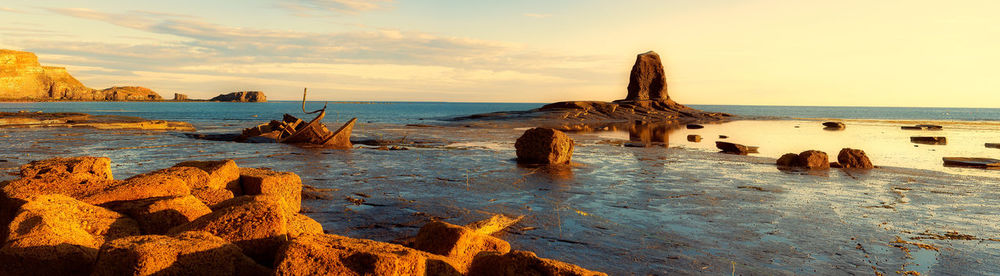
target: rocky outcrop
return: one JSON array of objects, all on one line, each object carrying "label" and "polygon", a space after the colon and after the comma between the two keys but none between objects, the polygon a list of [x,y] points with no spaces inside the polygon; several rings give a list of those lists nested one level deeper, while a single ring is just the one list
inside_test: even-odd
[{"label": "rocky outcrop", "polygon": [[162,97],[157,93],[145,87],[131,86],[124,86],[122,87],[112,87],[97,91],[98,95],[104,95],[103,100],[112,101],[155,101],[162,100]]},{"label": "rocky outcrop", "polygon": [[517,139],[515,145],[517,157],[517,162],[525,164],[566,164],[571,161],[574,145],[574,141],[564,133],[555,129],[543,128],[535,128],[525,131],[521,137]]},{"label": "rocky outcrop", "polygon": [[0,100],[25,100],[34,101],[57,100],[86,101],[143,101],[162,100],[161,96],[148,88],[138,87],[114,87],[101,90],[95,90],[87,87],[68,73],[64,67],[41,66],[35,53],[0,49]]},{"label": "rocky outcrop", "polygon": [[[15,211],[15,215],[3,222],[2,232],[8,238],[0,238],[0,275],[457,275],[480,275],[499,271],[505,275],[566,275],[595,273],[566,263],[540,258],[529,252],[509,254],[510,244],[492,235],[518,222],[523,218],[498,215],[463,226],[437,221],[426,224],[407,246],[397,244],[325,234],[320,223],[298,212],[301,188],[301,179],[292,173],[258,169],[240,169],[231,160],[183,162],[172,167],[138,175],[123,181],[113,179],[108,158],[81,157],[53,159],[33,162],[21,167],[21,179],[0,183],[0,213]],[[205,190],[227,192],[231,198],[209,207],[200,199],[187,193]],[[469,270],[477,261],[479,267],[474,274]],[[239,189],[229,189],[233,183],[242,184]],[[285,199],[296,202],[294,208]]]},{"label": "rocky outcrop", "polygon": [[665,100],[669,99],[667,88],[666,78],[663,66],[659,56],[655,51],[650,51],[638,55],[630,73],[629,83],[627,87],[628,94],[624,100],[629,101],[654,100]]},{"label": "rocky outcrop", "polygon": [[482,121],[489,124],[507,123],[511,126],[541,126],[565,130],[591,130],[613,125],[621,127],[639,121],[655,123],[676,124],[699,121],[717,121],[729,118],[730,114],[707,112],[691,108],[675,102],[670,97],[667,91],[666,75],[658,53],[650,51],[638,55],[630,73],[626,98],[612,102],[594,101],[570,101],[553,103],[534,110],[498,112],[481,114],[452,118],[451,121]]},{"label": "rocky outcrop", "polygon": [[179,93],[174,93],[174,97],[173,100],[176,101],[185,101],[189,100],[189,99],[188,95]]},{"label": "rocky outcrop", "polygon": [[267,101],[266,97],[263,92],[259,91],[242,91],[238,92],[234,92],[226,94],[221,94],[209,100],[211,101],[232,102],[265,102]]}]

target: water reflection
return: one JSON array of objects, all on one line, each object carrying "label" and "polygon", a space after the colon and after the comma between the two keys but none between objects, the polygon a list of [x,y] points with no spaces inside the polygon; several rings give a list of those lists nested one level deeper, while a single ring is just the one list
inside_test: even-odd
[{"label": "water reflection", "polygon": [[640,121],[636,121],[629,129],[629,139],[631,142],[625,145],[639,147],[650,147],[654,146],[661,147],[669,147],[669,135],[674,130],[680,128],[680,125],[674,124],[652,124]]}]

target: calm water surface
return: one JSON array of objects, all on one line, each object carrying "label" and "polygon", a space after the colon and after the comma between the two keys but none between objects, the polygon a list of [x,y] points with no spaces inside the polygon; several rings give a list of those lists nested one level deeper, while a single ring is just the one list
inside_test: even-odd
[{"label": "calm water surface", "polygon": [[[574,156],[575,166],[563,169],[527,168],[515,164],[513,142],[524,129],[487,129],[456,127],[407,127],[402,124],[434,122],[433,118],[493,111],[529,109],[539,105],[509,104],[400,103],[384,105],[330,105],[329,128],[353,116],[361,117],[353,137],[405,141],[409,151],[382,151],[360,146],[352,150],[307,149],[285,144],[246,144],[188,139],[182,133],[139,131],[98,131],[86,129],[0,129],[0,169],[11,174],[24,162],[57,156],[88,155],[111,157],[116,179],[186,161],[231,158],[244,167],[266,167],[298,173],[307,185],[333,189],[333,199],[304,201],[305,208],[331,233],[392,242],[415,234],[421,225],[435,218],[461,225],[497,213],[527,216],[524,221],[501,234],[516,249],[531,250],[544,257],[567,261],[615,275],[641,274],[772,275],[893,273],[910,270],[926,274],[984,275],[1000,273],[1000,219],[994,209],[1000,204],[999,178],[991,171],[941,168],[939,156],[946,154],[997,156],[1000,150],[986,149],[979,143],[1000,137],[993,123],[970,120],[946,122],[944,131],[900,131],[898,120],[847,120],[847,130],[833,132],[822,130],[820,121],[800,120],[744,121],[707,125],[703,130],[664,129],[668,147],[623,148],[630,135],[623,131],[570,134],[578,143]],[[82,112],[192,121],[203,132],[232,132],[298,110],[298,102],[259,104],[203,103],[64,103],[0,104],[0,111],[32,110]],[[882,169],[863,171],[832,170],[812,173],[789,173],[775,169],[773,156],[815,148],[835,154],[841,147],[863,148]],[[720,134],[729,135],[728,141],[761,146],[761,154],[747,156],[717,154],[712,146]],[[923,134],[949,136],[948,146],[914,146],[906,137]],[[360,206],[344,199],[358,193],[371,196]],[[933,239],[951,233],[973,236],[971,240]],[[696,144],[685,139],[688,134],[699,134],[705,139]],[[896,240],[934,245],[934,251]]]}]

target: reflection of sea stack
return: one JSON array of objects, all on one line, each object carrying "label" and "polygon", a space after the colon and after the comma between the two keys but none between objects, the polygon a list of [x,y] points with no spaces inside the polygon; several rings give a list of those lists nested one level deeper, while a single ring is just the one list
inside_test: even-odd
[{"label": "reflection of sea stack", "polygon": [[668,100],[669,98],[664,70],[662,63],[658,54],[652,50],[648,52],[637,55],[636,61],[631,70],[630,79],[627,89],[628,93],[625,100],[637,101],[638,100]]}]

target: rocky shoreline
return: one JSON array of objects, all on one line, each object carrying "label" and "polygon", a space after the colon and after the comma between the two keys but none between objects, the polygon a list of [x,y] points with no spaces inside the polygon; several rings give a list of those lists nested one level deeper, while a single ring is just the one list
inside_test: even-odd
[{"label": "rocky shoreline", "polygon": [[239,168],[233,160],[181,162],[171,167],[119,180],[112,178],[110,158],[102,157],[74,157],[35,161],[21,166],[18,179],[0,183],[0,227],[2,231],[0,253],[0,275],[351,275],[606,275],[562,262],[541,258],[530,252],[514,250],[504,241],[492,235],[519,220],[501,215],[462,227],[438,220],[425,224],[407,246],[324,233],[320,223],[300,213],[302,197],[313,198],[322,190],[306,189],[298,175],[264,168]]},{"label": "rocky shoreline", "polygon": [[196,131],[195,127],[191,124],[187,122],[158,120],[149,120],[137,117],[102,115],[92,115],[84,113],[57,113],[25,112],[0,112],[0,128],[27,128],[50,127],[89,128],[109,130],[118,129],[156,130],[173,131]]}]

